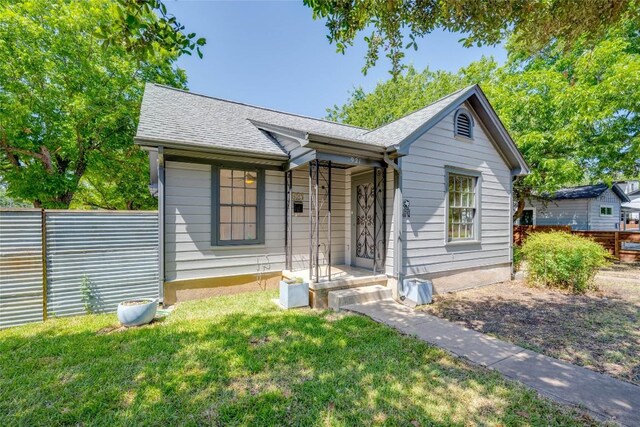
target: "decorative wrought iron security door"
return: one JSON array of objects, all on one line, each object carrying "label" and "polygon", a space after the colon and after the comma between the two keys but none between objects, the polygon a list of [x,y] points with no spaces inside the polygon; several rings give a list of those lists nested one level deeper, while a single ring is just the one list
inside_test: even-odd
[{"label": "decorative wrought iron security door", "polygon": [[374,227],[374,216],[375,210],[374,202],[375,198],[373,181],[355,185],[356,195],[356,257],[373,260],[375,250]]}]

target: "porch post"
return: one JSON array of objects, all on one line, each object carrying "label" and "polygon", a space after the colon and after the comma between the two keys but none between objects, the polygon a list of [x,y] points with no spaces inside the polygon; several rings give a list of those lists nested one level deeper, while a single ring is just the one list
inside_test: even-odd
[{"label": "porch post", "polygon": [[292,170],[285,172],[285,199],[286,197],[285,206],[285,255],[286,257],[285,268],[290,271],[292,270],[292,246],[293,242],[292,233]]},{"label": "porch post", "polygon": [[328,168],[328,231],[328,281],[332,280],[331,279],[331,268],[332,264],[331,259],[332,241],[331,230],[332,227],[331,222],[331,217],[332,195],[332,162],[329,160],[327,170]]},{"label": "porch post", "polygon": [[373,169],[373,187],[374,185],[373,193],[374,197],[373,204],[374,202],[373,211],[373,228],[374,232],[373,253],[373,274],[376,275],[377,263],[377,249],[378,243],[377,220],[378,203],[377,182],[377,169],[375,166]]},{"label": "porch post", "polygon": [[285,207],[285,228],[284,232],[285,244],[285,269],[289,270],[289,253],[288,249],[289,245],[289,206],[290,202],[289,195],[288,182],[289,172],[285,170],[284,175],[284,185]]},{"label": "porch post", "polygon": [[308,223],[309,227],[309,280],[312,281],[313,279],[313,239],[313,211],[314,207],[313,198],[313,170],[312,172],[313,165],[311,161],[309,164],[309,219]]},{"label": "porch post", "polygon": [[386,168],[376,167],[373,170],[374,202],[373,228],[374,232],[373,263],[373,273],[376,274],[380,271],[384,271],[386,252]]},{"label": "porch post", "polygon": [[319,191],[319,162],[317,158],[315,161],[315,234],[316,232],[315,239],[315,278],[319,283],[319,254],[320,242],[319,227],[319,205],[318,201]]},{"label": "porch post", "polygon": [[289,218],[289,249],[289,270],[293,270],[293,210],[293,170],[289,170],[289,189],[290,195]]}]

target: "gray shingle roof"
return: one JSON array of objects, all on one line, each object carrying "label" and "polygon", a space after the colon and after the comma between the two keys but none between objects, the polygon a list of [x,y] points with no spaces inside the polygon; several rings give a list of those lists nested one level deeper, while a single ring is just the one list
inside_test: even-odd
[{"label": "gray shingle roof", "polygon": [[259,121],[306,132],[324,134],[346,139],[357,139],[366,129],[272,110],[196,94],[156,84],[148,84],[145,89],[136,138],[174,142],[206,147],[224,148],[255,153],[275,154],[286,155],[281,146],[256,127],[250,120]]},{"label": "gray shingle roof", "polygon": [[[605,183],[599,183],[601,184],[579,186],[575,187],[561,189],[555,192],[549,199],[555,200],[576,199],[598,198],[610,187]],[[628,198],[624,193],[615,183],[612,188],[612,189],[617,196],[623,201],[629,202]]]},{"label": "gray shingle roof", "polygon": [[139,142],[149,141],[181,143],[204,148],[218,148],[274,155],[286,155],[287,153],[274,138],[270,138],[260,127],[269,130],[266,125],[336,138],[346,144],[352,141],[383,147],[389,147],[397,144],[416,133],[428,122],[437,119],[438,115],[454,104],[462,101],[479,89],[474,85],[455,92],[423,108],[379,128],[372,130],[273,110],[197,94],[156,84],[148,84],[145,89],[136,138]]},{"label": "gray shingle roof", "polygon": [[470,86],[465,88],[444,97],[427,106],[385,125],[364,134],[363,139],[370,141],[384,141],[385,146],[391,146],[399,143],[418,129],[424,124],[462,96],[475,86]]}]

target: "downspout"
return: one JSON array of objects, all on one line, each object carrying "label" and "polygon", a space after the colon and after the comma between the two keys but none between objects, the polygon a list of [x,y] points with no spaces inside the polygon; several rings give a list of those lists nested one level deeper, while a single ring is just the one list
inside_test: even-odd
[{"label": "downspout", "polygon": [[515,275],[513,260],[513,254],[514,250],[513,243],[514,219],[513,221],[514,211],[514,203],[513,188],[513,184],[517,178],[512,171],[512,175],[510,183],[509,198],[509,221],[510,225],[509,230],[509,262],[511,266],[511,278],[514,279]]},{"label": "downspout", "polygon": [[396,287],[397,297],[404,301],[404,296],[402,262],[403,248],[402,250],[403,232],[402,209],[401,163],[401,158],[397,158],[395,162],[389,158],[388,153],[385,153],[383,159],[386,164],[394,170],[394,188],[393,221],[394,232],[395,236],[394,243],[393,273],[397,280]]},{"label": "downspout", "polygon": [[159,276],[159,299],[162,303],[164,299],[165,262],[164,228],[165,218],[165,163],[163,147],[159,145],[158,150],[158,160],[157,164],[158,172],[158,244]]}]

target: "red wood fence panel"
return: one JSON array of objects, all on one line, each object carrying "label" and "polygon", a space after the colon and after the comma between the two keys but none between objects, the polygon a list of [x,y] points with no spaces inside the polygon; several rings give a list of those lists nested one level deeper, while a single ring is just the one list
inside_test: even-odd
[{"label": "red wood fence panel", "polygon": [[638,250],[625,248],[624,243],[631,243],[640,245],[640,232],[636,231],[572,231],[570,227],[554,226],[514,226],[513,243],[518,246],[522,244],[530,234],[536,232],[565,231],[573,234],[582,236],[593,240],[601,245],[622,262],[640,262],[640,247]]}]

